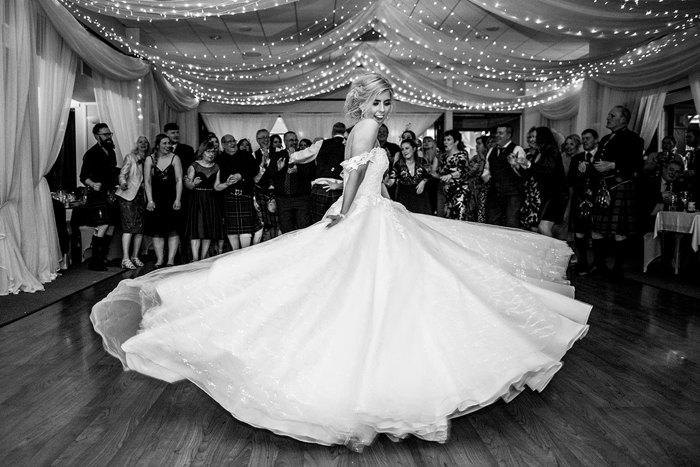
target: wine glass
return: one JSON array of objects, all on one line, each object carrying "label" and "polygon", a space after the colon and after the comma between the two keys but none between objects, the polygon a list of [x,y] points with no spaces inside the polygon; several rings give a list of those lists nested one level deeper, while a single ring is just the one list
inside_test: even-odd
[{"label": "wine glass", "polygon": [[679,198],[681,203],[683,207],[683,211],[687,211],[687,208],[690,194],[689,191],[681,191],[679,194]]}]

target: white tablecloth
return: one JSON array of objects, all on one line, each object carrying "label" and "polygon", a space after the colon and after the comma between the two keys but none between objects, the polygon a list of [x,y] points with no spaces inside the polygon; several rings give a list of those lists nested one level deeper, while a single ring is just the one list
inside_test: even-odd
[{"label": "white tablecloth", "polygon": [[659,231],[666,231],[689,234],[691,235],[691,245],[695,252],[700,245],[700,213],[692,213],[673,211],[661,211],[657,213],[654,229],[654,238],[658,236]]}]

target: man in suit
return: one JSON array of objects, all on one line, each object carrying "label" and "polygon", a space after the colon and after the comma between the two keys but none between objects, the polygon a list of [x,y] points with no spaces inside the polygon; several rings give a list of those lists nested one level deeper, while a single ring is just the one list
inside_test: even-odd
[{"label": "man in suit", "polygon": [[684,186],[681,177],[683,170],[683,164],[676,161],[670,161],[664,165],[661,175],[653,175],[644,181],[641,199],[641,212],[644,218],[645,233],[654,231],[654,226],[656,215],[660,210],[669,210],[682,209],[679,198],[680,192],[684,191]]},{"label": "man in suit", "polygon": [[[594,209],[592,239],[593,237],[594,263],[592,272],[598,274],[610,272],[606,264],[606,239],[614,238],[615,263],[612,272],[614,277],[621,277],[623,265],[627,254],[627,238],[636,233],[637,210],[636,203],[637,194],[636,187],[636,177],[642,172],[643,162],[644,142],[639,136],[628,128],[631,116],[630,110],[622,106],[615,106],[609,112],[606,121],[606,127],[612,132],[602,138],[599,145],[600,155],[593,167],[599,172],[610,195],[608,204],[597,202]],[[599,201],[606,197],[596,196]]]},{"label": "man in suit", "polygon": [[309,206],[311,187],[311,183],[315,178],[315,164],[296,164],[290,162],[290,154],[295,151],[298,141],[296,133],[289,130],[284,136],[284,144],[287,149],[273,153],[268,169],[274,188],[280,230],[284,233],[307,227],[311,223]]},{"label": "man in suit", "polygon": [[[187,170],[195,160],[195,150],[190,146],[180,142],[180,132],[179,127],[175,122],[170,122],[164,126],[163,131],[168,137],[172,145],[172,152],[179,156],[182,166],[183,176],[186,178]],[[180,240],[180,259],[182,263],[187,263],[191,261],[191,249],[187,247],[190,243],[185,234],[185,227],[187,219],[186,214],[179,217],[179,224],[177,230]],[[187,212],[189,199],[189,190],[183,188],[181,198],[181,212]]]},{"label": "man in suit", "polygon": [[486,223],[516,228],[520,228],[520,210],[523,199],[523,178],[521,172],[523,165],[528,163],[523,148],[511,142],[513,129],[508,124],[497,127],[496,136],[496,146],[490,150],[487,156],[491,178],[486,203]]},{"label": "man in suit", "polygon": [[92,240],[92,255],[88,265],[89,269],[99,271],[107,271],[106,259],[115,225],[119,218],[118,213],[109,202],[109,193],[114,191],[118,183],[117,178],[119,172],[113,140],[113,134],[106,123],[98,123],[93,128],[93,135],[97,142],[85,153],[80,173],[80,180],[87,188],[87,197],[85,205],[85,209],[89,224],[95,228]]},{"label": "man in suit", "polygon": [[291,163],[309,163],[315,160],[316,166],[316,177],[312,182],[312,188],[310,197],[311,223],[320,221],[332,204],[341,197],[343,189],[342,168],[340,164],[344,161],[345,147],[345,137],[346,127],[344,123],[338,122],[333,125],[331,138],[319,141],[308,148],[291,154],[290,159]]}]

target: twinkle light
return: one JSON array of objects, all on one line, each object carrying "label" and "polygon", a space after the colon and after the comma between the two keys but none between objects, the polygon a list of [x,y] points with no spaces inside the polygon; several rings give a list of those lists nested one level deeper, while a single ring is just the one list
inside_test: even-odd
[{"label": "twinkle light", "polygon": [[[240,105],[266,105],[292,102],[326,93],[348,84],[361,68],[385,73],[396,85],[397,99],[432,108],[463,110],[517,110],[542,104],[562,96],[580,84],[584,78],[605,75],[636,65],[670,47],[676,47],[690,38],[698,38],[698,27],[680,29],[661,38],[646,38],[644,43],[608,57],[571,60],[557,60],[523,53],[493,41],[483,46],[468,38],[477,30],[455,16],[453,4],[449,7],[440,0],[433,0],[434,11],[444,11],[442,23],[417,6],[418,2],[394,3],[386,1],[346,3],[310,26],[296,33],[264,43],[259,57],[246,57],[244,62],[235,64],[225,57],[214,55],[193,56],[185,53],[170,52],[124,37],[73,5],[74,0],[60,0],[77,17],[88,23],[104,37],[128,53],[149,61],[155,69],[173,84],[186,89],[201,100]],[[375,32],[376,47],[362,41],[361,36],[371,31]],[[287,48],[286,53],[272,54],[273,48]],[[457,35],[454,25],[463,26]]]},{"label": "twinkle light", "polygon": [[204,0],[200,1],[192,0],[65,0],[70,3],[79,5],[89,10],[102,14],[141,21],[164,20],[196,18],[205,18],[213,16],[234,15],[262,10],[279,6],[283,4],[294,3],[299,0]]}]

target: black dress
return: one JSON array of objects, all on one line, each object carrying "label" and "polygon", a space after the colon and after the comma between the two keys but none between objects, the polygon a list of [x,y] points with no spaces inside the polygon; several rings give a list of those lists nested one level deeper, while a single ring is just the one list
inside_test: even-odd
[{"label": "black dress", "polygon": [[214,186],[219,168],[215,162],[211,167],[204,167],[199,162],[195,162],[190,166],[194,168],[194,175],[193,179],[199,178],[203,181],[190,191],[185,233],[188,238],[193,239],[210,239],[217,240],[223,237],[222,215],[220,209],[220,204],[214,192]]},{"label": "black dress", "polygon": [[175,169],[173,162],[175,156],[173,153],[170,163],[164,170],[160,170],[157,166],[155,159],[152,159],[153,163],[151,171],[152,189],[152,194],[155,207],[154,211],[146,211],[145,233],[150,236],[163,238],[178,234],[176,231],[180,215],[179,211],[173,210],[173,205],[176,198],[176,178]]},{"label": "black dress", "polygon": [[431,214],[432,212],[428,191],[424,188],[423,192],[420,195],[415,192],[418,184],[429,179],[430,175],[427,163],[424,158],[416,158],[413,175],[402,159],[396,162],[392,170],[392,176],[396,181],[396,201],[402,204],[411,212],[423,214]]}]

